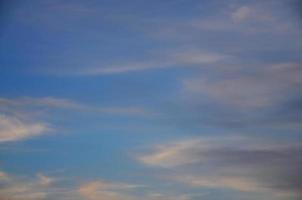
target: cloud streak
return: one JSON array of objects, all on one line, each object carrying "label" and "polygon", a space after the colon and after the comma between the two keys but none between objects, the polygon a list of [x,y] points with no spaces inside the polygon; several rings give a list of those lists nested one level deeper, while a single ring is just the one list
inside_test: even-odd
[{"label": "cloud streak", "polygon": [[[41,173],[37,173],[34,177],[22,176],[16,176],[0,171],[0,199],[21,200],[50,200],[54,199],[69,200],[71,199],[76,200],[133,200],[145,199],[146,200],[190,200],[190,195],[178,195],[166,193],[162,193],[151,190],[146,186],[114,181],[107,181],[99,179],[87,182],[73,180],[72,184],[63,177],[51,177]],[[144,188],[143,192],[137,192],[142,188]]]},{"label": "cloud streak", "polygon": [[100,181],[94,181],[83,184],[79,187],[78,192],[87,200],[99,200],[101,196],[101,200],[137,200],[141,199],[150,200],[189,200],[189,196],[187,195],[178,195],[180,196],[159,193],[155,192],[148,192],[141,194],[136,194],[135,191],[136,190],[143,186],[141,186],[133,185],[125,183],[112,182],[108,182],[99,180]]},{"label": "cloud streak", "polygon": [[154,150],[139,157],[138,160],[144,164],[150,166],[173,170],[173,174],[167,175],[170,180],[179,181],[194,187],[209,188],[231,189],[236,191],[261,193],[278,194],[278,198],[283,199],[289,198],[298,199],[302,196],[300,189],[302,185],[302,180],[297,175],[301,170],[302,158],[301,160],[302,147],[298,144],[288,144],[277,142],[266,142],[244,138],[220,138],[205,139],[199,138],[200,139],[185,140],[161,146],[157,146]]},{"label": "cloud streak", "polygon": [[54,192],[54,189],[52,185],[52,178],[49,177],[42,174],[37,174],[36,178],[30,179],[26,179],[9,175],[4,172],[0,172],[5,175],[5,179],[1,178],[0,179],[1,188],[0,189],[0,198],[2,199],[23,200],[38,200],[47,199],[48,194],[50,191]]},{"label": "cloud streak", "polygon": [[83,104],[67,99],[58,98],[50,97],[34,98],[30,97],[24,97],[20,98],[11,99],[5,98],[0,98],[0,110],[2,114],[0,114],[0,143],[7,142],[19,141],[43,135],[55,129],[55,127],[50,125],[51,124],[35,119],[38,117],[35,115],[41,116],[42,111],[44,115],[45,110],[48,113],[54,110],[68,110],[72,112],[79,112],[98,113],[106,115],[134,116],[145,117],[155,116],[157,114],[140,107],[130,106],[121,107],[115,106],[108,106],[104,107],[98,106],[94,106]]},{"label": "cloud streak", "polygon": [[38,122],[33,122],[27,121],[11,116],[0,115],[0,143],[5,142],[9,142],[21,140],[41,135],[49,131],[50,129],[48,125],[44,123]]},{"label": "cloud streak", "polygon": [[61,68],[54,71],[46,71],[46,73],[51,75],[66,76],[94,76],[120,74],[125,73],[138,72],[148,70],[164,69],[171,68],[194,67],[202,65],[208,65],[221,62],[231,58],[229,55],[218,53],[210,52],[194,49],[181,49],[177,51],[174,50],[169,52],[162,53],[164,54],[160,56],[152,56],[155,57],[150,60],[140,61],[136,61],[128,62],[121,64],[113,64],[105,66],[93,67],[84,67],[69,69],[71,68]]},{"label": "cloud streak", "polygon": [[[282,64],[279,64],[264,66],[261,69],[257,68],[249,69],[253,72],[249,74],[241,71],[234,72],[233,77],[222,78],[218,80],[211,80],[206,77],[195,78],[184,80],[184,90],[192,94],[209,97],[220,103],[233,106],[240,109],[254,109],[268,107],[281,103],[287,99],[300,94],[296,91],[299,91],[302,83],[300,77],[302,74],[300,63],[286,63]],[[219,74],[224,72],[215,72]]]},{"label": "cloud streak", "polygon": [[124,192],[130,189],[137,187],[135,186],[122,183],[112,183],[101,181],[93,181],[95,182],[91,182],[81,185],[78,191],[85,199],[90,200],[96,200],[102,197],[102,199],[107,200],[121,200],[123,199],[128,200],[132,200],[135,198],[128,194],[128,195]]},{"label": "cloud streak", "polygon": [[24,108],[32,108],[36,109],[41,108],[45,108],[66,109],[76,111],[98,112],[106,114],[125,115],[134,115],[145,116],[152,115],[152,113],[143,108],[134,106],[124,106],[126,107],[118,106],[109,106],[105,107],[97,106],[93,106],[76,102],[69,99],[50,97],[33,98],[31,97],[22,97],[20,98],[12,99],[4,98],[0,98],[0,108],[9,108],[13,109]]}]

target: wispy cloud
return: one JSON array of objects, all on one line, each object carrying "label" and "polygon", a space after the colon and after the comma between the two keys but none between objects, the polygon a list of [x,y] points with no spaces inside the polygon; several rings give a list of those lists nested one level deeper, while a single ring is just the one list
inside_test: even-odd
[{"label": "wispy cloud", "polygon": [[3,172],[0,173],[5,174],[5,179],[0,179],[1,186],[0,193],[0,198],[2,199],[23,200],[37,200],[46,199],[47,196],[50,191],[54,192],[54,188],[52,188],[52,178],[49,177],[42,174],[38,174],[35,178],[31,179],[12,176],[7,174]]},{"label": "wispy cloud", "polygon": [[175,99],[176,104],[169,107],[170,118],[176,121],[177,125],[184,126],[205,127],[223,127],[226,131],[234,128],[243,130],[248,127],[257,130],[257,132],[267,132],[267,129],[274,130],[286,130],[288,134],[301,129],[301,89],[302,83],[300,77],[302,76],[301,63],[297,62],[290,62],[288,63],[280,63],[261,65],[240,65],[236,67],[216,68],[208,68],[191,76],[183,78],[182,83],[182,88]]},{"label": "wispy cloud", "polygon": [[240,22],[243,21],[248,18],[249,15],[251,11],[249,7],[247,6],[242,6],[240,7],[234,11],[231,15],[232,19],[236,22]]},{"label": "wispy cloud", "polygon": [[35,98],[29,97],[22,97],[20,98],[11,99],[5,98],[0,98],[0,110],[2,114],[0,116],[0,142],[7,142],[23,140],[41,135],[49,132],[56,129],[55,125],[41,121],[41,119],[38,120],[36,115],[41,116],[41,110],[45,116],[45,112],[49,112],[54,109],[59,110],[68,110],[71,112],[79,112],[98,113],[108,115],[137,116],[142,117],[149,117],[157,115],[156,113],[147,110],[141,107],[131,106],[95,106],[91,105],[83,104],[67,99],[48,97]]},{"label": "wispy cloud", "polygon": [[38,136],[47,132],[51,129],[49,127],[46,123],[38,122],[32,122],[28,120],[23,120],[13,116],[0,115],[0,143],[13,141],[22,140],[33,137]]},{"label": "wispy cloud", "polygon": [[[0,199],[23,200],[46,200],[50,199],[75,200],[99,200],[100,198],[103,200],[138,200],[142,199],[149,200],[189,200],[191,196],[186,194],[177,195],[169,192],[162,193],[149,188],[147,186],[115,181],[107,181],[99,179],[94,181],[84,182],[79,180],[75,181],[71,184],[62,177],[51,177],[41,173],[37,173],[34,177],[24,176],[16,176],[0,171],[0,182],[1,186],[0,191]],[[145,190],[138,192],[142,187]]]},{"label": "wispy cloud", "polygon": [[230,59],[231,57],[222,53],[210,52],[199,50],[195,48],[186,48],[188,49],[179,48],[179,50],[171,50],[168,52],[164,52],[161,56],[156,55],[150,56],[154,58],[142,61],[138,61],[134,60],[131,62],[127,62],[108,65],[100,64],[100,66],[90,66],[71,68],[63,68],[52,70],[50,69],[40,73],[61,76],[94,76],[116,74],[135,72],[150,70],[171,68],[190,67],[194,67],[202,65],[207,65],[216,63]]},{"label": "wispy cloud", "polygon": [[157,146],[156,151],[155,153],[144,155],[140,157],[137,159],[147,165],[154,166],[158,166],[166,168],[174,167],[187,164],[192,164],[200,161],[200,158],[192,157],[191,155],[191,151],[186,150],[190,150],[192,146],[197,146],[195,145],[201,146],[201,141],[199,140],[186,140],[188,141],[184,141],[165,146]]},{"label": "wispy cloud", "polygon": [[300,190],[302,181],[297,175],[301,169],[301,165],[302,161],[299,156],[302,150],[301,145],[297,144],[272,141],[263,141],[241,137],[236,138],[225,138],[219,139],[219,138],[184,140],[158,147],[149,153],[138,157],[138,160],[149,166],[173,169],[173,173],[167,176],[172,180],[185,183],[195,187],[208,188],[226,188],[239,191],[244,191],[262,193],[278,194],[280,199],[286,198],[287,195],[298,198],[302,196]]},{"label": "wispy cloud", "polygon": [[96,200],[100,199],[101,196],[103,200],[137,200],[141,199],[150,200],[189,200],[190,195],[178,195],[180,196],[159,193],[157,192],[149,192],[141,194],[135,193],[135,190],[141,187],[143,186],[141,186],[133,185],[125,183],[112,182],[108,182],[99,180],[100,181],[95,181],[86,183],[81,185],[78,190],[78,191],[85,199],[90,200]]},{"label": "wispy cloud", "polygon": [[131,200],[135,199],[133,196],[127,195],[127,191],[137,187],[138,186],[135,186],[123,183],[113,183],[101,181],[94,181],[96,182],[91,182],[81,185],[79,189],[78,190],[79,192],[85,199],[90,200],[96,200],[102,197],[102,199],[107,200],[121,200],[123,199],[128,200],[132,199]]},{"label": "wispy cloud", "polygon": [[152,112],[145,109],[141,107],[133,106],[99,106],[89,105],[81,103],[69,99],[50,97],[42,97],[38,98],[28,97],[23,97],[19,98],[12,99],[4,98],[0,98],[0,109],[9,107],[10,109],[27,108],[34,108],[36,109],[43,108],[70,109],[68,110],[79,111],[96,112],[108,114],[125,115],[138,115],[143,116],[152,115]]},{"label": "wispy cloud", "polygon": [[[40,72],[45,74],[59,76],[94,76],[109,75],[136,72],[159,69],[186,67],[190,67],[198,65],[208,65],[220,63],[222,61],[227,61],[235,57],[228,57],[235,49],[238,54],[242,51],[249,51],[254,45],[261,50],[268,48],[275,49],[270,45],[262,45],[261,42],[257,42],[258,45],[249,43],[250,40],[261,41],[266,44],[266,39],[265,34],[269,34],[273,42],[281,39],[275,35],[286,35],[290,42],[295,42],[295,40],[290,40],[290,36],[294,33],[294,39],[301,31],[292,20],[288,20],[286,14],[282,15],[278,12],[283,9],[282,4],[270,1],[264,4],[259,2],[244,4],[232,4],[232,6],[227,6],[214,12],[209,15],[194,15],[188,19],[183,19],[175,21],[166,19],[159,20],[151,19],[144,19],[143,22],[149,24],[152,30],[144,30],[143,33],[147,32],[151,35],[154,34],[158,40],[156,43],[160,43],[161,40],[171,40],[173,45],[169,48],[165,47],[166,49],[170,49],[168,53],[162,53],[162,49],[156,47],[154,51],[162,55],[153,54],[153,52],[146,52],[143,54],[138,53],[138,55],[131,59],[123,60],[116,59],[105,63],[101,61],[94,60],[92,64],[87,64],[72,66],[53,66]],[[194,46],[196,49],[183,49],[189,45]],[[232,38],[226,35],[231,33]],[[213,34],[216,39],[211,39]],[[137,22],[143,19],[135,19]],[[185,38],[185,43],[181,42]],[[39,72],[39,68],[34,71]],[[211,51],[208,49],[216,49]]]},{"label": "wispy cloud", "polygon": [[300,77],[302,75],[301,64],[297,63],[286,63],[282,64],[279,64],[264,66],[260,69],[258,68],[246,69],[253,73],[246,74],[244,70],[237,71],[233,77],[222,78],[218,80],[210,80],[206,77],[193,78],[184,80],[184,90],[192,94],[209,97],[220,103],[229,105],[243,109],[253,109],[274,106],[275,104],[279,104],[294,96],[300,94],[296,92],[300,90],[299,84],[300,86],[302,83]]},{"label": "wispy cloud", "polygon": [[199,19],[197,18],[192,20],[191,24],[193,29],[194,28],[205,31],[231,32],[252,33],[261,33],[280,34],[297,32],[298,28],[294,24],[293,22],[285,19],[284,16],[280,15],[280,11],[282,11],[288,5],[270,1],[270,2],[261,3],[257,2],[246,4],[234,4],[233,6],[227,7],[223,10],[204,18]]}]

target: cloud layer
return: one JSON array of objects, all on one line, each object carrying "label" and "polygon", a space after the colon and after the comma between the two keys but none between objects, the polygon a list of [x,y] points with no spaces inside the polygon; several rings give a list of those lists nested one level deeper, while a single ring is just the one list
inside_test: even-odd
[{"label": "cloud layer", "polygon": [[257,199],[274,200],[302,200],[301,188],[302,154],[301,136],[302,124],[302,42],[301,15],[296,15],[290,6],[299,7],[295,0],[256,0],[194,1],[176,0],[126,1],[122,0],[78,1],[45,1],[33,0],[4,4],[7,23],[0,34],[0,93],[0,141],[1,148],[0,173],[0,200],[221,200],[253,200]]},{"label": "cloud layer", "polygon": [[138,160],[146,165],[154,167],[160,167],[164,169],[171,169],[172,173],[166,176],[171,180],[182,182],[194,187],[207,188],[228,188],[232,190],[243,192],[268,193],[275,196],[276,199],[287,199],[289,198],[298,199],[302,197],[300,189],[302,186],[302,181],[298,174],[300,174],[302,161],[300,154],[302,153],[302,147],[298,144],[295,145],[291,143],[287,144],[273,141],[268,142],[240,137],[236,138],[213,138],[186,140],[160,146],[157,146],[154,150],[139,157]]},{"label": "cloud layer", "polygon": [[[188,200],[190,196],[188,195],[178,195],[165,192],[165,193],[158,192],[151,189],[147,186],[112,181],[108,181],[97,179],[93,181],[85,181],[73,180],[72,184],[63,177],[51,177],[41,173],[37,173],[34,177],[24,176],[12,176],[0,170],[0,199],[19,200],[54,200],[58,199],[63,200],[115,200],[138,200],[142,199],[149,200]],[[145,190],[139,192],[143,187]]]},{"label": "cloud layer", "polygon": [[[184,90],[196,95],[205,96],[213,99],[220,103],[233,106],[240,109],[253,109],[269,107],[282,103],[289,98],[293,98],[295,95],[299,98],[299,93],[302,83],[300,78],[302,74],[301,64],[297,63],[285,63],[283,64],[278,64],[266,66],[262,66],[261,68],[256,67],[249,69],[242,67],[242,69],[237,71],[230,77],[224,78],[217,80],[211,80],[205,77],[189,79],[184,81]],[[214,73],[223,74],[224,70],[220,71]],[[251,71],[248,73],[244,70]]]},{"label": "cloud layer", "polygon": [[51,187],[53,180],[53,179],[49,177],[42,174],[37,174],[35,178],[29,179],[20,177],[16,177],[9,175],[4,172],[1,172],[2,176],[0,178],[0,182],[1,186],[0,191],[0,198],[2,199],[21,200],[36,200],[47,199],[47,196],[49,192],[55,192],[54,188]]},{"label": "cloud layer", "polygon": [[71,112],[76,112],[97,113],[105,115],[135,116],[144,117],[154,116],[157,114],[141,107],[133,106],[96,106],[79,103],[68,99],[49,97],[34,98],[30,97],[22,97],[20,98],[11,99],[5,98],[0,98],[0,142],[6,142],[22,140],[47,133],[48,132],[55,129],[55,125],[51,125],[38,119],[43,115],[50,113],[51,111],[64,110]]}]

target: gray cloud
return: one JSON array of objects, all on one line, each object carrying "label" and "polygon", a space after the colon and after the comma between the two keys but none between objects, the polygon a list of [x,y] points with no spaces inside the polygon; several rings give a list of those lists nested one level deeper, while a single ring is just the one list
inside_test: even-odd
[{"label": "gray cloud", "polygon": [[302,161],[301,156],[302,150],[302,146],[299,144],[269,141],[264,141],[240,137],[234,138],[209,138],[207,139],[197,138],[190,140],[179,141],[174,143],[158,146],[152,151],[137,158],[144,164],[155,167],[160,167],[164,169],[171,169],[174,171],[169,175],[167,175],[169,179],[185,183],[194,187],[230,189],[243,192],[250,192],[274,195],[276,199],[298,199],[302,197],[301,189],[302,187],[302,180],[299,175],[301,171]]},{"label": "gray cloud", "polygon": [[213,68],[204,70],[200,73],[183,79],[183,88],[176,100],[174,105],[168,105],[168,111],[171,115],[170,120],[177,123],[178,125],[198,127],[204,126],[230,128],[250,128],[262,132],[268,129],[292,131],[293,130],[301,130],[301,106],[299,102],[301,101],[301,89],[302,83],[300,78],[302,74],[300,63],[282,63],[284,64],[262,65],[251,67],[245,66],[227,69],[221,68]]},{"label": "gray cloud", "polygon": [[[302,74],[302,70],[301,64],[289,63],[279,64],[269,66],[264,66],[260,69],[258,68],[244,69],[237,71],[232,77],[222,78],[218,80],[212,80],[203,76],[196,78],[189,79],[184,81],[184,90],[197,95],[209,97],[221,103],[233,106],[237,108],[247,109],[260,108],[272,106],[290,98],[294,95],[298,95],[302,84],[301,78]],[[246,74],[245,70],[249,70],[253,73]],[[223,72],[216,71],[218,74]]]}]

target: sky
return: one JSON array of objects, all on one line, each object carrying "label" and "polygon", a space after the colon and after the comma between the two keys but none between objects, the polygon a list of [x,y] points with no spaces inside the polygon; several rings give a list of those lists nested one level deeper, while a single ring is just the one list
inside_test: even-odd
[{"label": "sky", "polygon": [[1,0],[0,6],[0,200],[260,200],[298,200],[302,198],[302,42],[302,3],[296,0],[91,0]]}]

